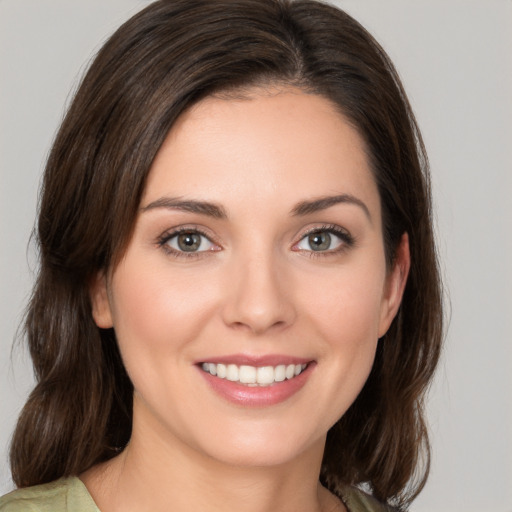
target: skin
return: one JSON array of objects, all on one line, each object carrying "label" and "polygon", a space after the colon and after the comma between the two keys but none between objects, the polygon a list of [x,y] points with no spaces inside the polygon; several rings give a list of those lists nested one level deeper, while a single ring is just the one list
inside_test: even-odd
[{"label": "skin", "polygon": [[[98,327],[114,327],[126,368],[134,385],[134,426],[130,444],[121,455],[81,476],[102,512],[139,510],[208,511],[226,510],[307,512],[345,509],[342,504],[317,483],[326,433],[355,400],[371,369],[379,337],[386,332],[399,307],[409,267],[407,236],[403,235],[393,269],[386,268],[382,234],[380,197],[365,154],[364,142],[327,99],[289,88],[270,91],[254,89],[243,99],[207,98],[183,114],[171,130],[153,163],[132,238],[121,261],[107,276],[99,275],[91,290],[94,317]],[[214,392],[201,374],[197,361],[218,361],[230,354],[260,355],[281,354],[311,360],[309,375],[303,387],[287,400],[270,406],[246,407],[231,402]],[[204,232],[200,251],[183,256],[175,238],[163,241],[177,226]],[[214,203],[222,210],[223,218],[169,206],[169,198]],[[298,216],[297,204],[342,194],[351,199]],[[328,250],[313,251],[307,234],[313,229],[324,232],[334,226],[343,236],[332,233]]]}]

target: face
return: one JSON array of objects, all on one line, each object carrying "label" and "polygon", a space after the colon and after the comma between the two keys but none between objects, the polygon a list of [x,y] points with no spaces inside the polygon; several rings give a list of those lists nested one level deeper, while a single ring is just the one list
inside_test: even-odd
[{"label": "face", "polygon": [[367,160],[362,139],[326,99],[290,88],[271,93],[255,90],[245,99],[206,98],[183,115],[171,130],[152,165],[132,238],[121,261],[106,280],[100,276],[92,289],[93,315],[99,327],[114,327],[125,365],[135,389],[133,442],[151,433],[167,445],[178,446],[229,464],[273,465],[287,462],[312,449],[321,451],[327,430],[345,413],[363,386],[371,369],[379,337],[388,329],[399,305],[408,267],[407,239],[404,235],[394,269],[386,269],[378,191]]}]

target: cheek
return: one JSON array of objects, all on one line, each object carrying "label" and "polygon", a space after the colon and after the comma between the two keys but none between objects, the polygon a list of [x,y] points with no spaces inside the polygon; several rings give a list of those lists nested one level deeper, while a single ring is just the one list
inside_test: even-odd
[{"label": "cheek", "polygon": [[[302,309],[312,320],[322,332],[323,338],[328,339],[342,345],[359,344],[363,343],[367,340],[373,342],[377,340],[382,303],[383,290],[385,279],[385,271],[378,268],[361,266],[360,270],[352,268],[341,269],[337,272],[333,272],[319,280],[318,277],[305,286],[301,292],[303,303]],[[318,292],[313,295],[310,291],[315,284]]]},{"label": "cheek", "polygon": [[146,361],[156,364],[168,357],[175,359],[187,355],[182,349],[191,341],[198,337],[205,317],[211,314],[213,293],[211,287],[199,286],[194,276],[184,272],[178,275],[160,270],[145,269],[141,271],[141,266],[137,266],[136,271],[132,272],[127,262],[124,267],[119,269],[114,278],[113,287],[116,292],[112,300],[114,328],[127,370],[133,361],[138,365]]},{"label": "cheek", "polygon": [[[353,268],[346,272],[342,270],[324,281],[324,291],[313,296],[304,293],[303,311],[306,312],[308,323],[314,326],[316,338],[322,340],[320,358],[328,363],[323,365],[322,376],[326,390],[324,395],[332,400],[332,415],[329,419],[331,424],[344,414],[361,390],[372,368],[377,346],[382,294],[385,271],[373,270],[367,267],[364,272],[356,272]],[[318,403],[319,408],[326,406]]]}]

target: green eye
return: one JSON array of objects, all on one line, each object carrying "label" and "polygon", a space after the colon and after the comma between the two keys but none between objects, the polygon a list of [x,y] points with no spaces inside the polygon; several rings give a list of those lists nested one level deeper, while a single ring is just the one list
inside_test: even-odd
[{"label": "green eye", "polygon": [[308,235],[307,242],[311,250],[316,251],[325,251],[331,249],[331,235],[326,232],[321,232],[315,233]]},{"label": "green eye", "polygon": [[350,234],[338,227],[319,228],[304,235],[303,237],[296,246],[296,248],[303,251],[319,252],[335,252],[352,246],[354,241]]},{"label": "green eye", "polygon": [[184,233],[176,236],[177,245],[179,249],[185,252],[195,252],[200,248],[201,244],[201,236],[195,233]]},{"label": "green eye", "polygon": [[184,231],[170,236],[164,243],[176,252],[189,253],[202,252],[211,250],[214,248],[214,244],[203,234],[193,231]]}]

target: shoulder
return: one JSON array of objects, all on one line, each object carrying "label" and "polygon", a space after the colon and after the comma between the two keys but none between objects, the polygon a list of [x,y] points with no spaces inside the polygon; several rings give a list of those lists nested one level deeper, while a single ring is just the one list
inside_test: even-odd
[{"label": "shoulder", "polygon": [[345,487],[342,491],[342,500],[346,506],[349,512],[394,512],[395,509],[379,502],[373,497],[366,493],[354,487]]},{"label": "shoulder", "polygon": [[0,512],[95,512],[99,511],[83,483],[76,477],[60,479],[50,483],[24,488],[18,489],[0,498]]}]

